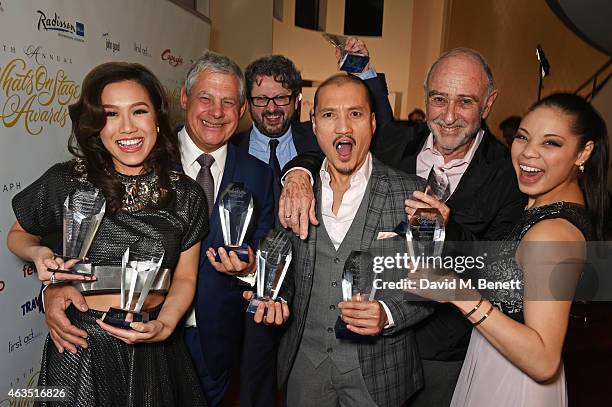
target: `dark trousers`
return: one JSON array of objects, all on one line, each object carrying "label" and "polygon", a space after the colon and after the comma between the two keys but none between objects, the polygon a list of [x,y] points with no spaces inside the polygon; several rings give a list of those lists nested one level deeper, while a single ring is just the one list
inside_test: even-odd
[{"label": "dark trousers", "polygon": [[272,407],[276,406],[277,354],[279,335],[277,327],[254,323],[252,314],[247,314],[245,320],[245,336],[240,367],[240,407]]},{"label": "dark trousers", "polygon": [[424,384],[423,388],[412,397],[408,404],[411,407],[449,407],[455,387],[462,367],[463,361],[444,361],[422,360]]},{"label": "dark trousers", "polygon": [[[240,407],[271,407],[275,406],[276,380],[276,371],[277,333],[276,329],[262,324],[257,324],[252,320],[252,315],[248,314],[245,319],[243,350],[235,349],[237,353],[242,353],[240,360]],[[190,352],[209,406],[214,407],[223,406],[223,401],[230,385],[231,371],[224,372],[218,377],[211,376],[205,362],[202,351],[198,328],[192,327],[185,329],[185,342]]]},{"label": "dark trousers", "polygon": [[206,397],[207,403],[210,407],[218,407],[223,406],[223,400],[229,386],[231,376],[231,372],[224,372],[220,377],[212,377],[209,373],[202,352],[198,329],[194,327],[190,327],[185,329],[184,339],[191,356],[201,383],[202,389]]}]

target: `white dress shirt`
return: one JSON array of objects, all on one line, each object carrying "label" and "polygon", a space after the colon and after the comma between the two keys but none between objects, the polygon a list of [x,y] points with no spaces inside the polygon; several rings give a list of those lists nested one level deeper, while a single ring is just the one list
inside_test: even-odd
[{"label": "white dress shirt", "polygon": [[[366,160],[362,166],[351,176],[349,189],[343,195],[341,203],[336,215],[332,212],[333,204],[333,191],[331,187],[331,176],[327,170],[328,164],[327,157],[323,162],[320,170],[321,188],[321,214],[324,226],[336,250],[338,250],[348,231],[357,213],[365,194],[366,189],[372,172],[372,162],[371,153],[368,153]],[[394,326],[393,319],[389,309],[383,301],[379,301],[381,304],[386,314],[388,322],[385,328],[389,328]]]},{"label": "white dress shirt", "polygon": [[[204,152],[198,148],[189,136],[185,128],[178,132],[182,167],[186,175],[195,180],[202,166],[197,162],[197,158]],[[213,200],[216,201],[219,191],[224,171],[227,155],[227,144],[210,153],[213,157],[215,161],[211,166],[211,173],[213,178],[214,188],[214,195]],[[196,326],[195,310],[192,308],[189,312],[186,322],[186,326]],[[254,276],[249,276],[245,277],[236,277],[252,285],[255,278]],[[202,247],[202,251],[209,249]]]}]

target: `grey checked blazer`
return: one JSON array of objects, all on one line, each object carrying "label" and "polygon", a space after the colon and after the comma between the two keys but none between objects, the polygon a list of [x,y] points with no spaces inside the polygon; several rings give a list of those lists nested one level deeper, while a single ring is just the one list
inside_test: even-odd
[{"label": "grey checked blazer", "polygon": [[[421,362],[417,352],[415,338],[411,327],[432,313],[433,308],[424,304],[407,301],[408,296],[397,290],[391,297],[385,296],[384,301],[391,313],[395,326],[386,330],[373,341],[359,344],[358,351],[360,366],[368,391],[378,405],[386,407],[399,407],[423,385]],[[378,232],[391,231],[402,221],[406,219],[404,208],[404,201],[416,189],[422,190],[423,180],[414,175],[408,175],[385,165],[373,157],[370,184],[370,196],[363,199],[368,199],[367,216],[360,247],[353,250],[392,248],[405,243],[401,237],[382,240],[377,240]],[[313,272],[325,272],[325,270],[314,270],[317,227],[310,225],[308,241],[302,241],[298,238],[293,239],[293,253],[292,268],[288,273],[283,286],[282,296],[289,301],[291,315],[281,338],[278,357],[278,380],[281,387],[285,386],[302,338],[313,280]],[[319,177],[316,175],[315,195],[320,198]]]}]

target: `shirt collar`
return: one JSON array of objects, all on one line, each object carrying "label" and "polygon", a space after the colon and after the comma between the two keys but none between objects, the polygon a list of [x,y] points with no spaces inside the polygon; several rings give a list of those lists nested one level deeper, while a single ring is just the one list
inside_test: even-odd
[{"label": "shirt collar", "polygon": [[[351,177],[351,187],[358,181],[368,183],[372,172],[372,163],[371,154],[369,151],[365,161],[362,165]],[[328,161],[326,157],[322,164],[320,171],[320,177],[323,182],[327,184],[331,181],[331,174],[327,171],[328,165]]]},{"label": "shirt collar", "polygon": [[273,138],[267,136],[260,132],[258,128],[253,124],[250,134],[251,134],[251,141],[258,145],[258,149],[268,151],[269,145],[270,140],[275,139],[279,140],[279,146],[284,145],[292,140],[292,136],[291,125],[287,130],[282,136]]},{"label": "shirt collar", "polygon": [[[192,166],[200,155],[204,153],[193,141],[186,131],[186,127],[183,127],[178,134],[181,157],[181,161],[184,166]],[[225,144],[209,154],[213,156],[214,160],[213,167],[216,166],[220,170],[224,170],[227,154],[227,144]]]},{"label": "shirt collar", "polygon": [[[463,158],[456,159],[451,161],[458,165],[465,163],[470,163],[484,135],[484,130],[480,129],[476,135],[472,144],[467,152]],[[432,154],[441,155],[441,153],[436,150],[433,144],[433,134],[434,133],[430,132],[421,151],[425,151],[430,150]]]}]

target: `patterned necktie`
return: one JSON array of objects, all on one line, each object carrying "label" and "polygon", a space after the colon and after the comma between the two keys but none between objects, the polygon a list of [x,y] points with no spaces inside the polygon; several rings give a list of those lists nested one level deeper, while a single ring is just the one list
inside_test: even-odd
[{"label": "patterned necktie", "polygon": [[196,161],[200,164],[201,168],[196,177],[196,181],[202,188],[205,194],[207,200],[208,206],[208,211],[209,219],[211,215],[214,203],[214,183],[211,171],[211,166],[215,161],[213,157],[209,154],[203,153],[198,157]]},{"label": "patterned necktie", "polygon": [[278,210],[278,204],[280,195],[281,187],[281,171],[279,162],[277,156],[276,151],[280,141],[276,139],[272,139],[269,141],[270,151],[269,164],[272,169],[274,180],[273,190],[274,196],[275,209]]}]

